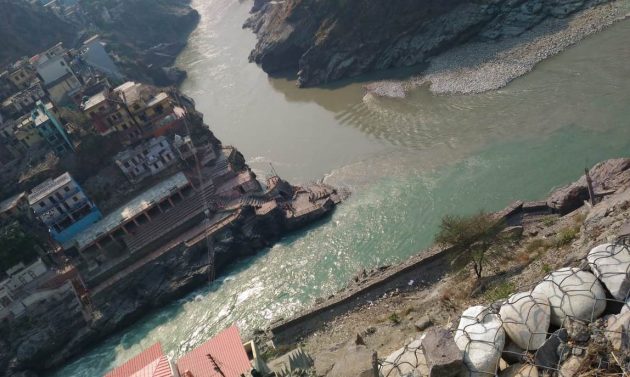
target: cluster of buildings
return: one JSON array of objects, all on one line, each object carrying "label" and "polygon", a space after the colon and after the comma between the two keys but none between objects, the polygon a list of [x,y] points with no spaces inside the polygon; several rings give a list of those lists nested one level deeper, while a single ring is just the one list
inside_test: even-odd
[{"label": "cluster of buildings", "polygon": [[237,326],[231,326],[197,348],[183,356],[176,362],[171,361],[163,352],[159,342],[128,361],[124,364],[106,374],[105,377],[135,377],[139,376],[152,377],[240,377],[244,376],[255,377],[269,375],[270,370],[259,356],[254,341],[243,344]]},{"label": "cluster of buildings", "polygon": [[67,49],[60,43],[34,56],[22,58],[4,68],[0,67],[0,173],[9,168],[13,168],[26,159],[36,161],[51,152],[59,156],[74,151],[75,147],[70,134],[70,127],[60,115],[58,110],[63,106],[78,107],[85,93],[103,87],[111,86],[111,83],[122,83],[125,79],[97,35],[85,41],[78,49]]},{"label": "cluster of buildings", "polygon": [[[75,49],[67,49],[60,43],[30,58],[22,58],[0,70],[0,176],[14,177],[30,167],[31,161],[39,161],[51,153],[61,158],[73,154],[81,147],[81,138],[63,118],[64,107],[84,114],[90,127],[89,132],[103,136],[111,136],[118,152],[111,156],[111,165],[117,168],[134,187],[148,177],[156,175],[191,157],[197,152],[189,137],[173,136],[173,132],[181,127],[185,112],[170,94],[148,85],[126,81],[98,36],[93,36]],[[190,195],[191,185],[183,172],[158,183],[105,217],[85,189],[67,172],[38,183],[28,190],[0,199],[0,229],[18,221],[29,229],[42,228],[48,229],[47,257],[28,265],[20,264],[0,274],[0,318],[16,318],[25,314],[27,308],[41,301],[43,291],[50,293],[50,287],[42,288],[50,277],[58,278],[59,270],[76,263],[72,256],[80,257],[79,251],[103,248],[112,240],[120,241],[120,233],[130,235],[159,211],[167,210]],[[56,0],[42,5],[65,11],[72,9],[77,1]],[[63,258],[54,258],[61,251]],[[3,178],[8,183],[13,179]]]},{"label": "cluster of buildings", "polygon": [[149,138],[163,136],[171,130],[181,126],[185,111],[182,107],[175,104],[175,100],[170,94],[148,85],[129,81],[115,88],[105,87],[95,95],[83,97],[80,106],[81,110],[90,121],[98,133],[104,136],[117,133],[119,139],[123,144],[130,145]]}]

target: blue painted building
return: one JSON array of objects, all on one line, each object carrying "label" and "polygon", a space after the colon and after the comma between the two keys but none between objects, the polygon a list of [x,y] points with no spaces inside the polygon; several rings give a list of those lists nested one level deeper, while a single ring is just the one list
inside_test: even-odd
[{"label": "blue painted building", "polygon": [[31,115],[33,121],[36,129],[40,136],[44,139],[51,149],[59,156],[61,156],[69,152],[74,152],[74,147],[66,130],[63,126],[58,118],[53,112],[53,105],[50,103],[45,105],[40,101],[38,101]]},{"label": "blue painted building", "polygon": [[102,218],[102,214],[95,205],[88,197],[78,183],[67,172],[56,178],[47,180],[33,189],[28,198],[29,204],[36,217],[49,228],[51,236],[60,243],[64,243],[85,230]]}]

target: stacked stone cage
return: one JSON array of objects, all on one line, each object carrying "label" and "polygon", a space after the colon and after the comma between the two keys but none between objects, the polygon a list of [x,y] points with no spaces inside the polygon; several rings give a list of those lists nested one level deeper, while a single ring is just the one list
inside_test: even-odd
[{"label": "stacked stone cage", "polygon": [[[573,268],[564,268],[551,273],[537,284],[517,287],[517,293],[484,307],[478,313],[466,314],[473,308],[469,308],[448,331],[461,352],[463,363],[462,371],[452,376],[548,376],[552,377],[593,376],[630,376],[630,296],[630,237],[621,237],[610,243],[595,248]],[[406,377],[447,375],[430,371],[433,365],[426,359],[421,337],[384,359],[381,355],[373,360],[375,375],[385,377]],[[495,350],[496,357],[488,364],[475,359],[474,350],[485,349],[489,355]],[[593,301],[579,316],[574,315],[573,301],[577,298]],[[563,368],[563,364],[570,356],[579,356],[583,364],[571,370]],[[547,284],[554,293],[554,297],[541,298],[538,288],[542,284]],[[514,330],[525,336],[526,347],[514,347]],[[522,320],[514,320],[514,315],[505,316],[506,312],[515,307],[527,309],[520,313]],[[508,373],[503,371],[508,365],[505,358],[520,366],[521,370]],[[549,322],[545,323],[544,311],[551,313]],[[560,280],[553,281],[549,278],[554,274],[562,276]],[[615,288],[611,289],[610,281],[616,281]],[[499,326],[483,324],[498,322]],[[583,330],[576,331],[576,326]]]}]

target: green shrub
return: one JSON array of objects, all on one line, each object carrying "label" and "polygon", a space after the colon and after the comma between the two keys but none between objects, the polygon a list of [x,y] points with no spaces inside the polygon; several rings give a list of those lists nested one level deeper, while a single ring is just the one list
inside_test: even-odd
[{"label": "green shrub", "polygon": [[400,324],[401,321],[400,318],[397,313],[391,313],[388,318],[390,322],[394,325],[396,325]]},{"label": "green shrub", "polygon": [[559,231],[556,237],[555,244],[556,247],[562,247],[567,245],[571,243],[577,236],[579,232],[579,228],[575,227],[567,227],[569,228],[564,228]]},{"label": "green shrub", "polygon": [[486,292],[484,296],[488,301],[492,302],[507,298],[509,296],[515,291],[515,287],[513,283],[508,281],[505,281],[494,287]]}]

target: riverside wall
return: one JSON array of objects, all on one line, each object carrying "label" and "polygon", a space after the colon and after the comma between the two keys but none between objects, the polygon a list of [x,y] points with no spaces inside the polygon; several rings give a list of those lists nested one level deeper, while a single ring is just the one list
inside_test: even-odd
[{"label": "riverside wall", "polygon": [[[444,248],[432,247],[395,266],[380,269],[372,275],[359,280],[356,284],[331,297],[327,300],[290,319],[282,319],[271,324],[268,330],[271,334],[276,345],[281,344],[291,344],[315,331],[331,320],[352,310],[376,300],[391,292],[397,291],[416,290],[420,287],[432,285],[437,282],[448,273],[451,263],[458,251],[451,247]],[[519,218],[523,210],[523,202],[517,201],[495,214],[497,219],[512,223],[514,218]]]}]

